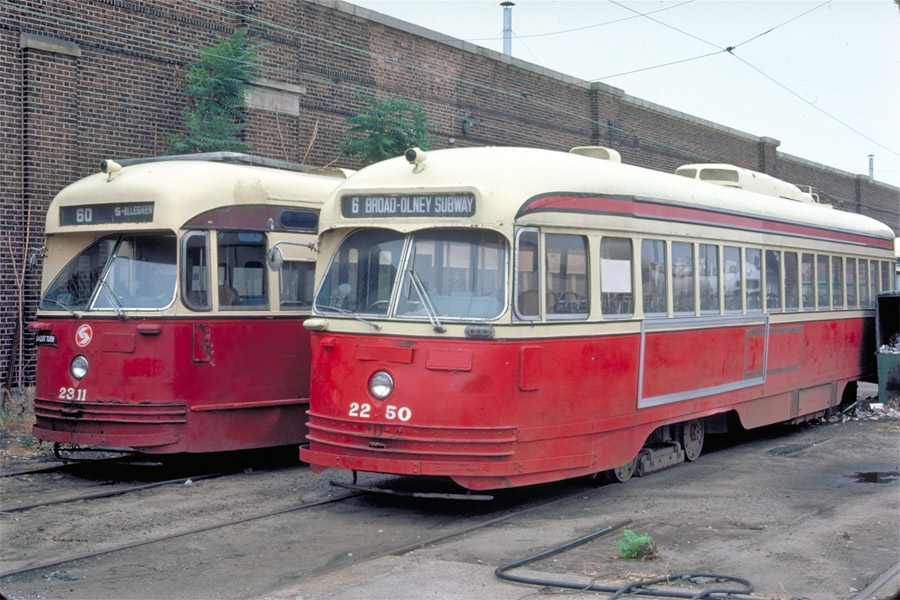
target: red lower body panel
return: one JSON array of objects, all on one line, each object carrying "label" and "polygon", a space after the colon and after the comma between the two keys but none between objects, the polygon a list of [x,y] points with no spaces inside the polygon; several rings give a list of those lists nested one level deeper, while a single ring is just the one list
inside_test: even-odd
[{"label": "red lower body panel", "polygon": [[[866,375],[873,367],[865,345],[871,340],[871,318],[774,324],[762,316],[707,321],[702,330],[664,324],[637,334],[581,338],[513,340],[472,340],[429,338],[397,338],[343,335],[331,332],[313,335],[309,444],[299,454],[317,473],[326,467],[410,475],[447,476],[467,488],[480,490],[532,484],[591,474],[624,465],[636,455],[655,428],[733,411],[747,428],[812,416],[839,404],[844,386]],[[393,394],[382,401],[368,393],[368,379],[377,371],[388,371],[394,382]]]}]

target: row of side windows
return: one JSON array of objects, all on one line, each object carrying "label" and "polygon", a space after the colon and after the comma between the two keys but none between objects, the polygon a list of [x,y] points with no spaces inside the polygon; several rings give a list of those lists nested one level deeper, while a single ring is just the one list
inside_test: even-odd
[{"label": "row of side windows", "polygon": [[[843,255],[680,241],[603,236],[596,251],[586,236],[570,234],[541,234],[536,230],[522,230],[516,239],[516,315],[522,319],[534,319],[543,314],[549,319],[584,319],[589,315],[593,295],[599,292],[600,308],[603,318],[630,318],[635,314],[636,276],[640,277],[640,306],[645,316],[681,316],[728,313],[792,312],[824,310],[849,310],[872,307],[878,294],[891,288],[891,262]],[[599,284],[592,295],[589,262],[594,251],[599,255]],[[542,295],[540,281],[545,280]]]}]

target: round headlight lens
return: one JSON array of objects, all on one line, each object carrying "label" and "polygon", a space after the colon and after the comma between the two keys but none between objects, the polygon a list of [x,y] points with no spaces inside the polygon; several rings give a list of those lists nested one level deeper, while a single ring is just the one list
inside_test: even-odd
[{"label": "round headlight lens", "polygon": [[82,355],[78,355],[71,361],[70,368],[71,373],[76,379],[80,380],[84,378],[88,371],[88,360]]},{"label": "round headlight lens", "polygon": [[373,396],[379,399],[385,399],[392,393],[394,385],[393,379],[390,374],[384,371],[378,371],[372,375],[369,381],[369,389]]}]

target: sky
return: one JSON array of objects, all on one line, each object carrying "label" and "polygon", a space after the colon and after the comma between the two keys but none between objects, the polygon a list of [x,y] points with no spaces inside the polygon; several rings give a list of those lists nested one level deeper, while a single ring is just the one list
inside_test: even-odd
[{"label": "sky", "polygon": [[[511,56],[585,81],[598,81],[623,90],[626,94],[757,136],[778,139],[779,151],[852,173],[869,175],[869,155],[873,155],[874,179],[900,187],[900,9],[894,0],[513,0]],[[502,52],[503,10],[498,0],[356,0],[351,3],[459,39]]]}]

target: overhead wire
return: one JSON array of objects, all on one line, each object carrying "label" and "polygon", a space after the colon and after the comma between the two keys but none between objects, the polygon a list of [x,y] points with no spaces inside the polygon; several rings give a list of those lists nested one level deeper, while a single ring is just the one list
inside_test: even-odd
[{"label": "overhead wire", "polygon": [[594,81],[601,81],[617,77],[705,58],[719,54],[723,52],[729,54],[776,85],[814,109],[855,134],[896,156],[900,156],[898,152],[884,145],[835,116],[775,79],[745,59],[734,52],[737,48],[764,36],[804,16],[829,4],[832,0],[827,0],[783,22],[737,44],[724,48],[714,43],[666,23],[650,16],[653,13],[642,13],[615,0],[608,0],[612,3],[646,18],[654,22],[700,42],[718,48],[720,51],[680,60],[590,80]]},{"label": "overhead wire", "polygon": [[[522,93],[500,88],[421,66],[334,40],[330,40],[283,25],[213,5],[202,0],[189,0],[194,4],[218,12],[290,34],[335,46],[357,54],[387,60],[410,69],[432,75],[440,76],[452,81],[511,97],[521,97]],[[114,35],[193,54],[199,53],[197,48],[97,25],[92,22],[49,14],[43,11],[26,8],[0,0],[0,6],[27,14]],[[257,66],[264,71],[328,85],[335,85],[358,92],[371,93],[368,87],[342,82],[339,78],[319,77],[264,64]],[[631,136],[635,133],[611,124],[602,122],[531,97],[530,101],[551,112],[567,116],[594,126],[603,127],[620,135]],[[694,151],[641,135],[640,139],[659,148],[704,161],[709,161],[713,158]],[[507,128],[479,122],[481,128],[501,130],[506,134],[513,133],[523,139],[546,142],[544,137],[523,132],[512,132]],[[450,118],[458,118],[465,115],[445,110],[436,111],[438,115]],[[759,37],[777,28],[776,27],[754,37]]]}]

